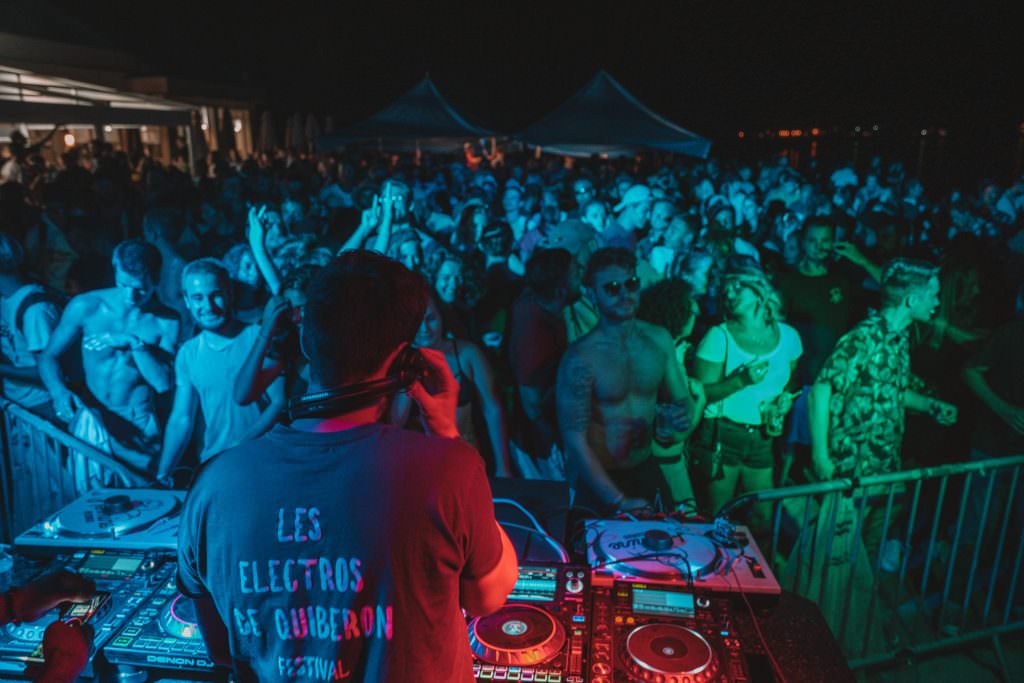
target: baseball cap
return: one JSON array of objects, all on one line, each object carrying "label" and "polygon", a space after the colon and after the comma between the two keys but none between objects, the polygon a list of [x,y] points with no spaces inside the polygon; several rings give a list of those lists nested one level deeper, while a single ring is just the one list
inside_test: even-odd
[{"label": "baseball cap", "polygon": [[577,219],[568,219],[550,229],[547,236],[542,241],[540,246],[547,249],[560,248],[564,249],[575,255],[579,253],[587,244],[596,238],[596,231],[589,225]]},{"label": "baseball cap", "polygon": [[629,188],[623,196],[621,201],[614,207],[614,212],[618,213],[630,205],[653,200],[653,196],[651,191],[646,185],[640,184],[635,184]]}]

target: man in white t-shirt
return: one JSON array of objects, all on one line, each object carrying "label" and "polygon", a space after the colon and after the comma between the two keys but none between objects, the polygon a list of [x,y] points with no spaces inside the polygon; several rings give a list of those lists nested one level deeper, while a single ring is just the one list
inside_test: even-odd
[{"label": "man in white t-shirt", "polygon": [[19,242],[5,233],[0,233],[0,377],[3,381],[3,396],[25,407],[45,412],[51,399],[39,378],[36,357],[49,343],[50,336],[60,319],[60,311],[44,287],[30,280],[23,275],[24,252]]},{"label": "man in white t-shirt", "polygon": [[181,346],[175,360],[176,387],[173,407],[165,431],[157,478],[166,482],[187,446],[194,427],[197,403],[202,412],[205,424],[204,441],[199,460],[203,462],[228,449],[262,434],[270,428],[284,405],[285,397],[283,375],[269,385],[263,401],[240,405],[234,400],[233,391],[236,377],[260,334],[260,326],[246,326],[234,317],[230,292],[230,280],[227,270],[216,259],[204,258],[189,263],[182,272],[182,287],[187,307],[200,332]]}]

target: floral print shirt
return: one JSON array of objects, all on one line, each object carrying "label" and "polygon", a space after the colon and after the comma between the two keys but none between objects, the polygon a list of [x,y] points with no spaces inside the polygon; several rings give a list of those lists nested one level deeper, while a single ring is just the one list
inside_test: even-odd
[{"label": "floral print shirt", "polygon": [[875,312],[839,339],[818,375],[817,382],[831,386],[828,442],[829,454],[836,467],[835,476],[865,476],[896,471],[900,469],[900,450],[905,427],[905,413],[904,400],[909,378],[909,337],[907,331],[891,333],[884,318]]}]

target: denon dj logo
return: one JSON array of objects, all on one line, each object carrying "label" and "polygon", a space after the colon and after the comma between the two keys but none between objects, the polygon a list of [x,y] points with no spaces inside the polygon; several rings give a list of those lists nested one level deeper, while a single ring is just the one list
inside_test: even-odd
[{"label": "denon dj logo", "polygon": [[147,655],[146,659],[147,663],[163,665],[178,666],[189,666],[210,667],[214,666],[213,662],[200,658],[194,658],[178,656],[154,655]]}]

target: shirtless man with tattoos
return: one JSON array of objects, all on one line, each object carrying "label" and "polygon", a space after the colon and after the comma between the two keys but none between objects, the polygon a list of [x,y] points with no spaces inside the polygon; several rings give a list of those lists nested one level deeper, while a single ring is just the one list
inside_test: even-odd
[{"label": "shirtless man with tattoos", "polygon": [[[40,376],[51,395],[57,417],[66,422],[71,421],[80,403],[98,409],[111,438],[114,454],[129,464],[143,470],[154,470],[160,445],[155,396],[174,387],[173,360],[180,325],[178,314],[160,303],[156,293],[162,259],[156,247],[142,240],[129,240],[119,244],[114,252],[115,287],[83,293],[70,301],[39,360]],[[80,334],[86,385],[92,397],[79,397],[66,385],[60,371],[59,360]]]},{"label": "shirtless man with tattoos", "polygon": [[[666,329],[635,319],[639,296],[639,281],[636,275],[636,259],[632,252],[621,248],[601,248],[589,260],[585,284],[600,316],[597,327],[569,347],[560,364],[557,383],[557,404],[559,428],[569,467],[584,505],[631,510],[649,507],[659,490],[664,498],[671,493],[651,452],[656,443],[666,447],[687,437],[694,405],[686,381],[675,358],[673,339]],[[658,403],[673,404],[656,420]]]}]

